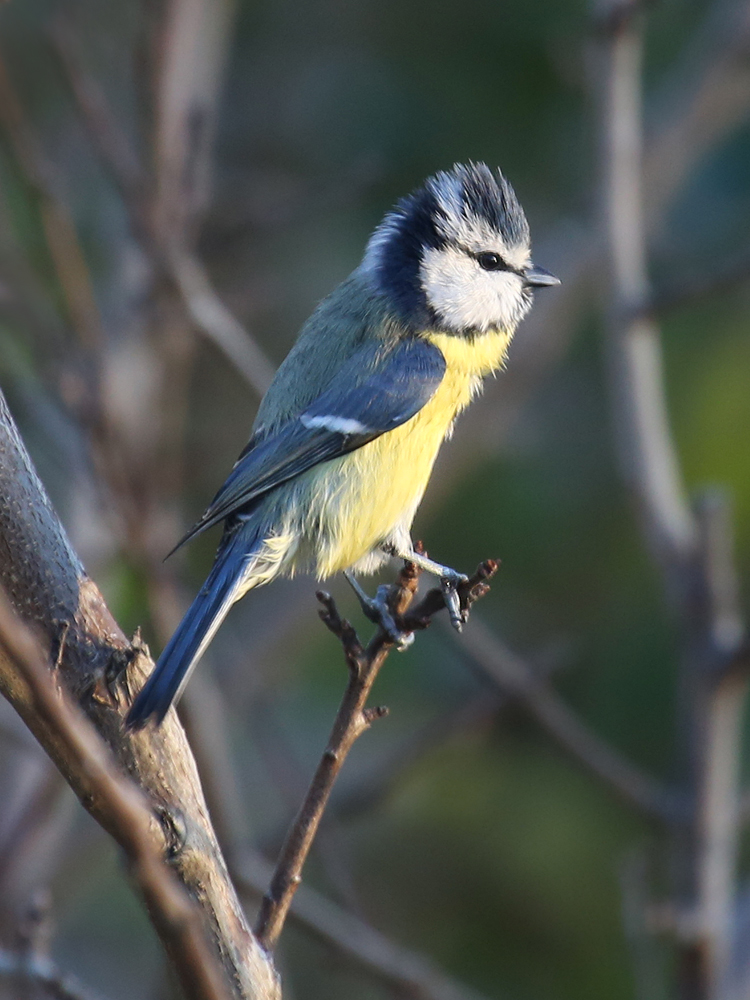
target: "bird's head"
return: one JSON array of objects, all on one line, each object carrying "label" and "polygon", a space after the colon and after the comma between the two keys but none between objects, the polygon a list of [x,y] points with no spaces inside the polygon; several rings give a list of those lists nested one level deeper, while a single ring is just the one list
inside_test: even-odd
[{"label": "bird's head", "polygon": [[512,332],[531,306],[534,287],[558,284],[558,278],[532,265],[528,222],[512,188],[500,172],[494,173],[484,164],[455,165],[452,170],[437,173],[389,212],[370,238],[361,267],[406,324],[413,328],[437,328],[468,337],[495,328]]}]

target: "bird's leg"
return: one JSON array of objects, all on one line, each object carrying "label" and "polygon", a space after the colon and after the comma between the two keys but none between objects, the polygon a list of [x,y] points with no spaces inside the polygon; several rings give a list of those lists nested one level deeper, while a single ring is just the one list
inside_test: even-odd
[{"label": "bird's leg", "polygon": [[438,563],[415,551],[412,547],[404,550],[390,542],[382,546],[383,551],[397,558],[408,560],[419,568],[426,571],[439,578],[445,602],[453,627],[460,633],[467,617],[467,612],[461,608],[458,586],[468,580],[467,576],[451,568]]},{"label": "bird's leg", "polygon": [[370,598],[362,588],[354,575],[348,571],[344,571],[344,575],[354,591],[367,618],[375,624],[379,625],[395,645],[398,651],[403,651],[409,647],[414,640],[413,633],[403,631],[398,627],[388,604],[388,595],[391,588],[387,585],[378,586],[375,598]]}]

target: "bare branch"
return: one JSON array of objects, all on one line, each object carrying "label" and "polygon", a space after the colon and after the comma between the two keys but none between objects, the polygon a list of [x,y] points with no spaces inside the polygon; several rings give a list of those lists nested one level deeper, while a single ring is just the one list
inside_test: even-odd
[{"label": "bare branch", "polygon": [[118,771],[106,746],[82,713],[73,706],[62,689],[55,685],[44,651],[31,632],[15,615],[5,594],[0,591],[0,648],[17,672],[17,679],[28,688],[27,710],[36,715],[41,723],[56,735],[60,750],[79,774],[80,790],[86,798],[99,800],[98,806],[128,858],[134,878],[173,958],[187,996],[200,1000],[226,1000],[229,996],[215,956],[210,951],[197,908],[163,862],[160,840],[153,835],[154,820],[146,801],[138,789]]},{"label": "bare branch", "polygon": [[[377,980],[417,1000],[486,1000],[469,987],[452,979],[421,956],[395,943],[351,912],[343,909],[308,886],[303,885],[297,891],[289,913],[290,920],[316,938],[363,967]],[[273,866],[256,852],[244,852],[238,860],[234,873],[239,890],[254,898],[262,895],[273,874]]]},{"label": "bare branch", "polygon": [[6,978],[18,982],[32,984],[42,987],[48,995],[56,1000],[104,1000],[99,994],[95,994],[72,977],[62,973],[52,961],[44,957],[22,955],[0,948],[0,979]]},{"label": "bare branch", "polygon": [[[350,623],[340,617],[334,601],[327,593],[319,592],[318,597],[322,604],[321,619],[341,642],[349,671],[350,679],[334,723],[329,742],[298,814],[291,827],[281,851],[270,887],[264,896],[256,925],[256,935],[267,950],[271,951],[277,942],[294,895],[301,881],[301,873],[337,776],[354,742],[375,720],[388,712],[384,707],[367,708],[366,703],[378,673],[393,646],[393,641],[380,629],[364,649]],[[415,608],[410,609],[418,584],[419,572],[413,564],[406,562],[389,594],[388,603],[396,624],[405,631],[426,628],[433,615],[445,607],[442,590],[430,590]],[[496,562],[488,561],[480,566],[475,575],[459,587],[461,606],[466,609],[487,592],[489,579],[497,569]]]},{"label": "bare branch", "polygon": [[[112,176],[120,191],[134,230],[155,265],[175,283],[192,324],[221,350],[259,397],[264,394],[274,375],[275,367],[258,343],[224,304],[216,292],[204,267],[189,248],[191,241],[185,238],[164,240],[147,205],[146,184],[141,167],[129,142],[119,125],[102,90],[81,64],[71,33],[60,21],[53,34],[53,41],[81,115],[100,159]],[[211,85],[211,93],[203,96],[211,103],[216,100],[215,81]],[[195,212],[204,203],[204,194],[197,198]],[[185,113],[172,108],[172,114]],[[172,86],[163,78],[164,87]],[[204,150],[200,155],[205,158],[208,153]]]},{"label": "bare branch", "polygon": [[[350,624],[341,619],[331,596],[321,592],[317,595],[324,607],[320,617],[341,641],[349,670],[349,681],[327,745],[304,800],[283,845],[271,883],[263,899],[255,930],[256,935],[267,950],[273,950],[280,935],[295,892],[301,881],[301,873],[336,778],[354,742],[385,709],[366,709],[366,702],[375,679],[391,648],[384,636],[379,634],[368,649],[364,650]],[[395,611],[403,611],[413,595],[417,577],[415,571],[410,591],[404,588],[399,608],[396,600],[391,601]]]},{"label": "bare branch", "polygon": [[[123,769],[132,775],[149,797],[156,817],[152,822],[152,836],[158,833],[169,850],[172,868],[200,906],[206,931],[211,937],[236,1000],[270,1000],[278,997],[278,983],[271,963],[250,933],[212,829],[190,750],[174,713],[159,727],[133,737],[122,730],[122,715],[129,701],[129,683],[139,683],[152,667],[146,651],[129,643],[109,613],[94,583],[86,576],[38,480],[2,397],[0,401],[0,578],[18,614],[38,630],[64,684],[113,751]],[[102,796],[90,795],[87,776],[56,728],[36,712],[28,685],[16,670],[0,670],[0,688],[29,726],[93,816],[116,838],[121,833]],[[121,672],[131,660],[126,676]]]},{"label": "bare branch", "polygon": [[176,252],[170,255],[171,271],[190,317],[197,328],[219,347],[258,395],[262,397],[268,388],[274,375],[275,367],[261,347],[226,307],[213,289],[205,269],[194,255]]},{"label": "bare branch", "polygon": [[[644,314],[650,294],[646,269],[646,242],[641,185],[642,161],[640,83],[641,63],[641,38],[632,18],[619,19],[610,34],[602,113],[604,128],[604,206],[614,294],[610,319],[610,347],[617,436],[623,472],[638,502],[647,537],[672,590],[684,582],[684,572],[696,549],[696,526],[687,501],[670,432],[663,391],[662,356],[658,329]],[[621,10],[617,0],[604,8]]]},{"label": "bare branch", "polygon": [[[604,43],[605,99],[602,114],[606,230],[610,256],[613,305],[610,326],[613,395],[617,406],[618,428],[628,479],[641,509],[644,532],[680,616],[682,645],[683,723],[686,737],[683,763],[694,814],[676,843],[682,881],[674,923],[679,935],[679,971],[683,995],[708,1000],[723,996],[728,984],[738,855],[739,773],[743,713],[748,684],[747,664],[740,665],[744,631],[739,611],[728,514],[720,501],[702,505],[696,518],[686,500],[668,423],[658,327],[646,314],[649,299],[641,154],[641,76],[642,34],[639,18],[629,15],[612,22]],[[747,71],[750,18],[745,5],[731,5],[745,28],[730,45],[731,81],[737,87],[737,71],[745,82],[736,102],[724,94],[729,119],[750,100],[750,75]],[[707,67],[704,101],[692,100],[697,123],[709,139],[716,135],[712,114],[725,129],[727,117],[711,104],[713,78],[726,76],[726,62]],[[672,170],[678,177],[684,162],[679,145],[691,134],[689,130],[675,146],[675,132],[662,147],[676,160]],[[622,11],[623,7],[614,0],[603,7]]]},{"label": "bare branch", "polygon": [[545,679],[541,677],[520,657],[513,652],[481,622],[475,619],[460,641],[486,676],[492,680],[503,694],[512,697],[522,704],[532,716],[562,747],[623,800],[649,817],[671,822],[687,818],[689,804],[679,792],[662,786],[651,777],[642,773],[630,762],[622,757],[605,741],[589,730],[573,711],[565,704]]}]

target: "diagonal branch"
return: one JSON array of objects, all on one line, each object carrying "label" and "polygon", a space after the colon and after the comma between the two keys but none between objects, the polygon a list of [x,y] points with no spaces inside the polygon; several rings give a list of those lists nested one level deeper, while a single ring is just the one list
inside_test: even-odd
[{"label": "diagonal branch", "polygon": [[63,689],[57,686],[42,647],[30,630],[16,616],[4,592],[0,588],[0,646],[5,662],[0,667],[3,672],[15,671],[14,681],[26,688],[26,710],[37,718],[40,725],[54,733],[60,754],[78,777],[78,795],[98,802],[98,809],[128,858],[133,876],[166,946],[173,958],[187,996],[199,1000],[228,1000],[229,995],[216,956],[211,952],[197,906],[167,867],[162,854],[163,840],[153,835],[154,819],[145,799],[136,786],[119,772],[106,745],[82,713],[69,700]]},{"label": "diagonal branch", "polygon": [[46,994],[56,1000],[104,1000],[100,995],[96,994],[73,978],[61,972],[53,962],[42,956],[30,956],[19,954],[0,948],[0,980],[7,978],[17,983],[20,982],[42,987]]},{"label": "diagonal branch", "polygon": [[[307,933],[366,971],[375,980],[386,984],[401,994],[418,997],[422,1000],[485,1000],[465,985],[454,980],[422,956],[390,939],[347,908],[343,908],[309,886],[302,885],[294,897],[288,919]],[[220,692],[213,687],[210,677],[204,673],[193,679],[181,703],[181,710],[203,779],[214,823],[227,854],[233,879],[241,895],[254,904],[264,895],[273,876],[273,865],[258,852],[244,846],[247,835],[244,817],[238,816],[238,783],[226,744],[226,727],[222,723],[225,709]],[[506,699],[487,693],[461,708],[458,713],[465,726],[493,715]],[[431,735],[433,744],[438,738],[437,727]],[[424,734],[420,734],[419,744],[424,750]],[[205,689],[201,693],[195,690],[196,683]],[[449,728],[460,723],[457,718]]]},{"label": "diagonal branch", "polygon": [[[61,19],[52,33],[52,42],[95,151],[117,186],[134,232],[156,268],[176,286],[186,311],[195,327],[221,350],[258,396],[263,396],[276,369],[257,341],[224,304],[211,283],[208,273],[191,248],[192,241],[175,235],[179,219],[185,225],[193,221],[179,200],[175,201],[168,179],[176,169],[169,158],[161,157],[159,162],[166,177],[160,176],[161,205],[166,198],[169,204],[154,215],[149,209],[147,184],[142,167],[125,133],[118,122],[101,87],[85,70],[77,51],[72,31]],[[191,194],[195,213],[207,198],[204,189],[207,182],[206,147],[212,126],[194,154],[201,164],[194,169],[200,178],[199,189]],[[204,119],[212,118],[207,111],[216,100],[216,79],[204,79],[205,93],[193,97],[202,105]],[[194,112],[187,93],[185,109],[165,96],[162,111],[182,122]],[[178,126],[164,120],[158,134],[162,137]],[[175,85],[165,71],[162,81],[165,90],[171,91]],[[190,47],[197,43],[182,35],[176,42]],[[173,4],[173,17],[178,18],[180,9],[188,5]],[[215,59],[215,43],[208,46]],[[173,219],[164,231],[169,216]]]},{"label": "diagonal branch", "polygon": [[[133,736],[123,732],[122,715],[129,701],[129,682],[142,681],[153,665],[142,645],[130,643],[114,621],[93,581],[87,577],[52,508],[21,441],[4,400],[0,394],[0,579],[19,617],[37,630],[47,657],[56,663],[60,680],[114,753],[121,767],[137,781],[150,800],[155,818],[154,828],[168,848],[173,871],[200,906],[204,926],[221,961],[235,1000],[277,1000],[278,985],[272,964],[250,933],[212,828],[190,749],[174,712],[161,728]],[[0,672],[0,688],[29,726],[92,815],[115,837],[118,829],[102,799],[87,793],[84,773],[55,728],[42,720],[31,701],[28,686],[15,669]]]},{"label": "diagonal branch", "polygon": [[[394,942],[356,915],[341,907],[310,887],[302,885],[296,894],[289,913],[289,920],[325,944],[331,946],[369,972],[374,979],[391,987],[398,993],[420,1000],[487,1000],[465,984],[455,981],[422,956]],[[238,859],[233,871],[240,892],[252,898],[262,896],[273,874],[273,866],[256,852],[244,852]]]},{"label": "diagonal branch", "polygon": [[524,660],[509,649],[481,622],[475,619],[462,638],[462,645],[487,677],[505,694],[515,698],[532,716],[563,748],[624,801],[649,817],[672,823],[687,817],[689,805],[679,792],[661,785],[649,775],[644,774],[588,728],[562,700],[546,680],[540,677]]},{"label": "diagonal branch", "polygon": [[[363,648],[352,625],[340,617],[334,601],[327,593],[319,592],[318,597],[323,606],[320,615],[324,623],[341,641],[350,676],[328,743],[305,798],[285,840],[268,892],[264,895],[256,926],[256,936],[269,952],[275,947],[297,888],[301,881],[301,873],[337,776],[356,739],[378,718],[386,714],[387,708],[366,708],[370,692],[380,670],[394,644],[393,639],[380,628],[367,647]],[[440,589],[430,590],[416,607],[410,608],[418,585],[419,569],[407,561],[388,595],[388,607],[399,628],[407,632],[426,628],[434,615],[446,606]],[[466,610],[489,589],[488,580],[497,570],[497,562],[488,561],[481,565],[474,576],[458,587],[461,606]]]}]

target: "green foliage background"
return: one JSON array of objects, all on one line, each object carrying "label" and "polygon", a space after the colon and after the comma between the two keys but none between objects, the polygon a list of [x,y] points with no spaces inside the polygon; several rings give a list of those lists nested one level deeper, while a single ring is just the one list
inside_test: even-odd
[{"label": "green foliage background", "polygon": [[[435,170],[471,158],[501,165],[527,209],[541,264],[547,235],[593,218],[597,200],[598,157],[589,54],[591,30],[588,4],[534,0],[438,2],[242,0],[227,78],[215,158],[214,194],[199,246],[223,297],[278,363],[313,305],[355,266],[370,231],[393,201]],[[643,864],[660,872],[661,839],[567,757],[523,712],[511,706],[481,726],[449,733],[415,763],[395,773],[394,785],[365,812],[331,817],[309,870],[310,882],[337,896],[329,856],[363,916],[491,998],[526,1000],[631,1000],[645,981],[649,1000],[669,995],[669,951],[664,945],[624,929],[621,883]],[[492,457],[419,514],[415,532],[441,560],[468,570],[487,555],[503,559],[493,591],[476,612],[514,648],[541,666],[556,666],[555,684],[587,723],[645,770],[671,780],[675,766],[675,635],[614,460],[599,302],[582,309],[576,336],[560,365],[540,382]],[[233,615],[208,662],[227,694],[227,723],[255,841],[272,852],[325,739],[345,679],[339,650],[317,621],[312,581],[252,596]],[[124,258],[133,239],[113,184],[94,157],[44,33],[63,7],[123,126],[148,157],[140,125],[150,112],[133,60],[146,4],[15,0],[0,9],[0,44],[26,109],[58,171],[84,244],[110,337],[117,338]],[[0,274],[0,375],[45,483],[120,621],[156,642],[141,576],[125,552],[107,552],[77,530],[75,480],[89,469],[59,391],[59,369],[69,338],[35,203],[5,144],[0,144],[0,196],[6,228]],[[749,285],[742,281],[668,313],[663,330],[671,417],[688,486],[723,483],[734,498],[738,561],[745,580],[750,574],[750,390]],[[81,816],[53,887],[57,926],[54,953],[62,965],[113,998],[155,995],[160,961],[157,945],[104,838]],[[746,122],[699,163],[653,241],[653,272],[657,289],[716,273],[747,245],[750,216],[750,128]],[[488,688],[447,633],[435,629],[388,663],[376,693],[392,713],[357,744],[342,780],[341,796],[367,788],[370,777],[416,731]],[[255,404],[243,381],[213,347],[199,339],[190,394],[187,489],[181,500],[186,524],[201,511],[246,440]],[[280,956],[290,998],[377,1000],[393,995],[356,968],[290,928]],[[698,0],[664,0],[649,14],[647,92],[655,93],[684,54],[708,7]],[[26,312],[16,308],[12,248],[23,251],[43,293]],[[179,569],[188,592],[198,588],[212,557],[214,537],[192,546]],[[268,609],[290,598],[298,618],[275,645],[260,625]],[[284,751],[288,788],[281,788],[269,758]],[[344,587],[332,588],[352,618],[367,631]]]}]

